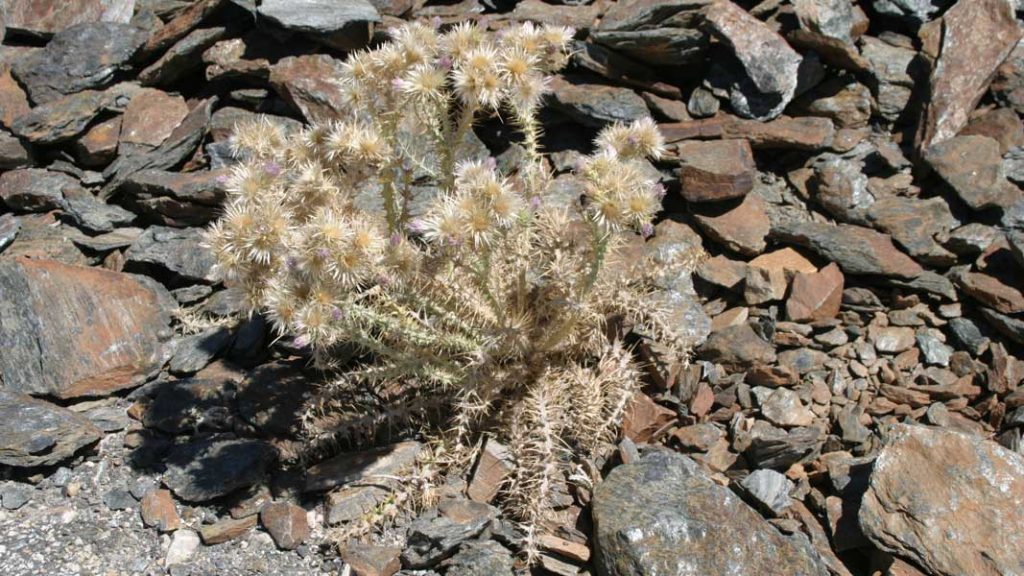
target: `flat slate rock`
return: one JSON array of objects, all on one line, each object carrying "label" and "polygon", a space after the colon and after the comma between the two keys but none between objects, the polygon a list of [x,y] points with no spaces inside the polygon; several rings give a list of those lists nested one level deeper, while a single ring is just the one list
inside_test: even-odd
[{"label": "flat slate rock", "polygon": [[137,0],[6,0],[4,4],[5,14],[4,22],[8,30],[43,36],[48,36],[75,25],[91,22],[107,22],[128,23],[132,18]]},{"label": "flat slate rock", "polygon": [[213,280],[212,269],[214,262],[212,254],[202,248],[203,230],[199,228],[189,228],[181,229],[158,226],[152,226],[146,230],[125,254],[127,264],[155,266],[161,270],[170,272],[179,276],[186,281],[199,282],[209,282]]},{"label": "flat slate rock", "polygon": [[349,50],[364,47],[371,37],[374,23],[380,22],[381,18],[373,4],[366,0],[263,0],[257,10],[261,16],[289,30],[303,33],[336,49]]},{"label": "flat slate rock", "polygon": [[139,384],[146,375],[163,363],[163,346],[158,333],[168,328],[169,320],[158,294],[131,276],[102,269],[71,266],[50,260],[20,260],[0,262],[0,373],[0,378],[7,388],[29,394],[73,398],[83,396],[101,396]]},{"label": "flat slate rock", "polygon": [[593,504],[595,559],[596,573],[601,576],[626,576],[662,574],[720,576],[742,573],[757,574],[784,574],[792,576],[828,575],[828,570],[806,540],[798,540],[785,537],[731,491],[718,485],[694,462],[685,456],[662,451],[646,454],[637,462],[616,467],[595,490]]},{"label": "flat slate rock", "polygon": [[844,273],[853,275],[864,274],[910,279],[918,276],[924,271],[920,265],[894,246],[890,236],[859,226],[842,224],[838,225],[814,222],[782,222],[773,228],[771,235],[780,240],[808,248],[825,258],[838,263]]},{"label": "flat slate rock", "polygon": [[99,440],[102,436],[102,432],[81,415],[61,407],[28,396],[0,386],[0,465],[20,467],[53,466],[68,458],[80,449]]},{"label": "flat slate rock", "polygon": [[66,95],[73,94],[83,90],[101,88],[113,84],[117,74],[129,61],[145,40],[147,34],[143,29],[127,24],[104,22],[78,24],[59,32],[44,49],[29,54],[15,62],[12,67],[13,74],[25,87],[31,100],[38,105],[55,101]]},{"label": "flat slate rock", "polygon": [[975,576],[1001,576],[1024,573],[1024,457],[982,437],[938,428],[900,424],[888,430],[883,448],[875,461],[859,513],[860,526],[872,543],[886,551],[910,561],[936,576],[970,575]]},{"label": "flat slate rock", "polygon": [[14,134],[34,144],[50,145],[69,141],[85,132],[92,121],[105,112],[117,112],[123,110],[138,87],[130,84],[119,84],[105,91],[87,90],[57,99],[36,107],[16,119],[12,124],[11,129]]},{"label": "flat slate rock", "polygon": [[163,479],[164,484],[178,497],[189,502],[205,502],[231,493],[239,489],[251,487],[262,479],[268,465],[274,459],[274,452],[271,446],[259,440],[224,440],[214,438],[192,442],[173,449],[167,459],[167,469]]}]

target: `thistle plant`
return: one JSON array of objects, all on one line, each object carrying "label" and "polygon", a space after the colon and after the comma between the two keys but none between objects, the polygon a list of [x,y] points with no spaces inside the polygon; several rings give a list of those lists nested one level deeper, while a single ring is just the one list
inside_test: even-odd
[{"label": "thistle plant", "polygon": [[[324,391],[310,425],[311,441],[346,435],[348,398],[361,392],[404,408],[430,404],[447,415],[435,432],[455,462],[468,463],[484,435],[508,444],[515,467],[502,500],[525,529],[525,550],[533,551],[538,528],[550,515],[555,489],[613,438],[640,382],[640,370],[620,327],[637,327],[683,359],[687,351],[676,327],[667,324],[669,301],[624,249],[650,234],[664,189],[643,170],[645,159],[660,157],[664,141],[651,119],[605,128],[596,139],[594,150],[574,171],[585,192],[580,200],[560,203],[550,192],[553,178],[542,156],[537,115],[551,74],[567,62],[571,29],[524,24],[492,34],[470,23],[443,32],[415,22],[394,31],[389,43],[349,56],[338,83],[345,95],[346,109],[336,118],[288,135],[267,120],[238,127],[233,139],[240,162],[228,182],[230,197],[223,217],[209,230],[208,241],[226,283],[240,292],[249,309],[265,313],[279,333],[295,338],[335,380]],[[518,128],[523,162],[504,174],[493,158],[475,158],[467,142],[476,120],[494,114]]]}]

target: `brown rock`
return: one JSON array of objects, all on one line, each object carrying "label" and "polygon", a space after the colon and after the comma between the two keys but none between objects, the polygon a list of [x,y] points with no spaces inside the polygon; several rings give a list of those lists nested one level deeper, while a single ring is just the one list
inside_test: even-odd
[{"label": "brown rock", "polygon": [[187,74],[197,70],[202,66],[201,54],[224,36],[226,29],[221,27],[194,30],[174,45],[154,63],[140,72],[138,78],[141,84],[145,86],[157,86],[171,84]]},{"label": "brown rock", "polygon": [[637,443],[645,443],[651,440],[659,432],[667,429],[667,425],[671,423],[677,418],[674,411],[656,404],[650,397],[642,393],[637,393],[633,402],[623,418],[622,428],[624,436]]},{"label": "brown rock", "polygon": [[1017,289],[1002,282],[995,277],[980,273],[967,272],[958,275],[956,279],[957,285],[970,296],[985,305],[1005,314],[1015,314],[1024,311],[1024,295]]},{"label": "brown rock", "polygon": [[888,327],[874,325],[869,328],[870,338],[878,352],[895,354],[909,350],[915,343],[915,333],[913,329],[909,327],[896,327],[892,326]]},{"label": "brown rock", "polygon": [[1024,130],[1020,119],[1014,110],[1009,108],[996,108],[971,119],[965,128],[956,135],[962,136],[971,135],[978,135],[988,137],[997,141],[1000,146],[1000,154],[1004,156],[1009,149],[1024,145]]},{"label": "brown rock", "polygon": [[738,289],[745,277],[747,264],[733,260],[721,255],[703,261],[697,270],[698,277],[711,284],[733,290]]},{"label": "brown rock", "polygon": [[792,248],[786,247],[767,253],[761,255],[748,262],[747,265],[772,270],[781,270],[785,272],[787,277],[791,278],[799,273],[812,274],[818,271],[818,268],[809,260]]},{"label": "brown rock", "polygon": [[798,273],[793,280],[791,293],[786,303],[786,313],[789,320],[797,322],[815,322],[834,318],[839,312],[842,299],[842,292],[844,285],[844,276],[835,263],[831,263],[819,272],[815,273]]},{"label": "brown rock", "polygon": [[341,88],[332,80],[340,75],[341,61],[326,55],[319,54],[284,58],[272,67],[270,79],[271,84],[281,97],[303,114],[307,121],[334,119],[344,106]]},{"label": "brown rock", "polygon": [[689,401],[688,406],[690,413],[697,418],[702,418],[709,413],[714,404],[715,399],[714,394],[709,385],[705,382],[701,382],[698,386],[697,390]]},{"label": "brown rock", "polygon": [[925,199],[892,196],[880,198],[867,208],[867,218],[875,228],[892,236],[895,241],[921,262],[939,266],[948,266],[956,263],[957,257],[937,243],[936,238],[946,238],[951,230],[959,225],[959,221],[954,218],[946,201],[940,197]]},{"label": "brown rock", "polygon": [[8,388],[31,394],[44,394],[64,398],[105,395],[140,383],[150,370],[162,364],[163,345],[157,335],[169,322],[158,294],[130,276],[98,269],[69,266],[51,260],[20,260],[0,262],[0,341],[4,342],[4,353],[0,355],[0,377]]},{"label": "brown rock", "polygon": [[752,188],[756,171],[750,146],[745,140],[703,141],[690,141],[679,144],[677,150],[681,165],[678,171],[681,183],[683,197],[690,202],[703,202],[723,200],[745,196]]},{"label": "brown rock", "polygon": [[228,3],[226,0],[200,0],[190,6],[154,33],[142,47],[137,55],[137,59],[141,61],[148,60],[167,49],[183,38],[208,18],[214,15]]},{"label": "brown rock", "polygon": [[700,451],[705,452],[711,449],[724,435],[722,431],[714,425],[709,423],[705,423],[682,427],[674,432],[673,436],[684,449]]},{"label": "brown rock", "polygon": [[936,576],[972,575],[983,576],[1003,576],[1024,571],[1024,558],[1020,554],[1024,541],[1024,532],[1018,529],[1024,525],[1024,457],[982,437],[917,425],[896,425],[887,431],[884,446],[875,461],[859,513],[860,526],[872,543],[886,551],[911,561]]},{"label": "brown rock", "polygon": [[837,225],[812,222],[782,222],[771,233],[779,239],[807,247],[826,259],[837,262],[846,274],[868,274],[901,278],[914,278],[924,272],[920,265],[894,246],[889,236],[858,226],[841,224]]},{"label": "brown rock", "polygon": [[745,323],[749,314],[749,308],[741,306],[724,311],[713,318],[711,326],[711,331],[717,331],[729,327]]},{"label": "brown rock", "polygon": [[0,125],[7,127],[11,127],[14,121],[18,118],[29,111],[30,107],[27,96],[20,86],[11,75],[9,67],[4,66],[0,72]]},{"label": "brown rock", "polygon": [[47,36],[74,25],[90,22],[111,22],[128,23],[133,16],[136,0],[76,0],[72,2],[61,0],[8,0],[4,3],[6,27],[11,30]]},{"label": "brown rock", "polygon": [[765,210],[764,201],[757,194],[747,194],[737,206],[713,207],[702,206],[695,208],[695,221],[708,236],[725,247],[744,256],[754,256],[761,253],[766,245],[765,239],[770,230],[770,221]]},{"label": "brown rock", "polygon": [[122,122],[122,116],[117,116],[94,126],[78,139],[74,144],[75,154],[80,163],[84,166],[92,168],[102,167],[112,161],[116,154]]},{"label": "brown rock", "polygon": [[401,569],[401,562],[400,558],[401,548],[363,544],[350,544],[339,553],[346,564],[351,567],[352,573],[356,576],[392,576]]},{"label": "brown rock", "polygon": [[772,364],[776,359],[774,347],[763,339],[747,324],[730,327],[711,334],[706,341],[698,350],[698,358],[705,360],[719,363],[734,371],[741,371],[758,364]]},{"label": "brown rock", "polygon": [[181,528],[181,520],[170,492],[165,489],[154,489],[147,493],[141,500],[141,514],[144,524],[149,527],[154,527],[163,532],[169,532]]},{"label": "brown rock", "polygon": [[1006,179],[998,142],[985,136],[968,135],[949,138],[936,144],[925,151],[924,159],[970,208],[977,210],[1011,205],[1020,195],[1020,190]]},{"label": "brown rock", "polygon": [[467,494],[473,501],[488,503],[495,497],[506,479],[513,469],[511,454],[506,446],[489,437],[482,449],[472,478],[467,489]]},{"label": "brown rock", "polygon": [[103,92],[87,90],[73,94],[34,108],[29,112],[22,115],[12,124],[11,131],[16,135],[33,143],[48,145],[55,144],[70,140],[83,133],[92,121],[103,112],[115,112],[123,110],[135,88],[129,85],[122,84],[113,87]]},{"label": "brown rock", "polygon": [[357,453],[347,453],[320,463],[307,470],[305,491],[323,491],[331,488],[381,475],[396,475],[405,468],[413,464],[422,447],[418,442],[407,441],[388,446],[367,450]]},{"label": "brown rock", "polygon": [[142,90],[133,97],[124,112],[120,140],[122,144],[122,153],[125,152],[123,145],[140,145],[146,147],[155,147],[164,142],[188,114],[189,109],[182,97],[170,95],[159,90],[146,88]]},{"label": "brown rock", "polygon": [[744,287],[744,300],[749,305],[756,305],[768,302],[780,300],[784,297],[788,286],[786,274],[782,270],[747,266]]},{"label": "brown rock", "polygon": [[515,20],[536,22],[554,26],[568,26],[578,30],[588,30],[603,10],[603,6],[599,4],[585,5],[553,5],[537,0],[525,0],[516,4],[511,16]]},{"label": "brown rock", "polygon": [[541,534],[539,543],[542,548],[548,551],[577,562],[584,563],[588,562],[590,558],[590,550],[587,545],[571,541],[549,534]]},{"label": "brown rock", "polygon": [[294,550],[307,539],[310,533],[310,527],[308,523],[306,511],[302,508],[285,502],[275,502],[264,507],[260,514],[260,521],[267,530],[279,548],[286,550]]},{"label": "brown rock", "polygon": [[257,515],[253,515],[237,519],[231,518],[222,519],[212,524],[207,524],[200,527],[199,532],[201,538],[204,544],[209,545],[214,545],[230,541],[238,538],[244,535],[257,524]]},{"label": "brown rock", "polygon": [[930,79],[930,96],[922,125],[921,150],[955,136],[967,123],[969,116],[987,89],[999,66],[1007,57],[1021,38],[1022,33],[1017,24],[1011,4],[1002,0],[960,0],[942,16],[941,49]]}]

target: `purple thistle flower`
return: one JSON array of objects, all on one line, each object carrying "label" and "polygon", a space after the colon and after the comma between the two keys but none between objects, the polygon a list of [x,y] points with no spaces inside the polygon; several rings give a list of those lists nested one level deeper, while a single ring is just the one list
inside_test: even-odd
[{"label": "purple thistle flower", "polygon": [[269,161],[264,164],[263,168],[266,174],[273,176],[277,176],[281,174],[282,170],[282,166],[275,161]]},{"label": "purple thistle flower", "polygon": [[485,161],[485,166],[491,170],[495,170],[497,166],[496,158],[492,156],[488,156]]},{"label": "purple thistle flower", "polygon": [[220,175],[216,178],[217,183],[221,185],[226,185],[229,181],[230,179],[228,175],[224,174]]},{"label": "purple thistle flower", "polygon": [[438,16],[433,16],[435,17],[431,18],[430,23],[431,27],[436,30],[440,28],[443,22],[441,18]]},{"label": "purple thistle flower", "polygon": [[660,183],[656,183],[653,188],[655,195],[658,200],[662,200],[666,195],[667,191],[664,185]]},{"label": "purple thistle flower", "polygon": [[342,312],[339,308],[335,307],[333,307],[331,312],[331,316],[334,321],[340,321],[342,318]]},{"label": "purple thistle flower", "polygon": [[285,260],[286,265],[288,268],[293,270],[298,267],[298,259],[293,256],[288,256]]},{"label": "purple thistle flower", "polygon": [[326,248],[319,248],[316,252],[317,256],[322,259],[326,259],[330,255],[330,251]]},{"label": "purple thistle flower", "polygon": [[397,231],[391,234],[389,239],[389,243],[391,247],[396,247],[400,245],[402,240],[401,236]]},{"label": "purple thistle flower", "polygon": [[437,61],[437,66],[441,69],[446,71],[451,69],[453,64],[451,57],[447,55],[442,55]]},{"label": "purple thistle flower", "polygon": [[411,233],[421,233],[425,231],[427,226],[425,222],[421,219],[414,219],[406,225],[407,230]]},{"label": "purple thistle flower", "polygon": [[531,210],[535,211],[540,209],[542,204],[542,200],[541,200],[540,196],[532,196],[529,201],[529,206]]},{"label": "purple thistle flower", "polygon": [[300,335],[293,340],[293,346],[300,349],[306,348],[309,344],[309,340],[305,335]]},{"label": "purple thistle flower", "polygon": [[654,235],[654,226],[652,223],[648,222],[643,224],[640,231],[643,238],[647,239]]}]

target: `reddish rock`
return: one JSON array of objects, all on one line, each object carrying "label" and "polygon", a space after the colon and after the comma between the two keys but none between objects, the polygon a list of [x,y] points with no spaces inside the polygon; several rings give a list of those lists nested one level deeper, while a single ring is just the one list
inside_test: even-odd
[{"label": "reddish rock", "polygon": [[787,276],[791,278],[799,273],[811,274],[817,272],[818,268],[808,259],[792,248],[786,247],[770,252],[761,255],[748,262],[749,266],[764,268],[772,270],[781,270],[785,272]]},{"label": "reddish rock", "polygon": [[712,239],[730,250],[745,256],[754,256],[761,253],[766,245],[765,239],[770,230],[770,221],[765,210],[765,202],[757,194],[747,194],[738,205],[721,208],[695,207],[695,221],[706,234]]},{"label": "reddish rock", "polygon": [[629,409],[624,415],[622,425],[623,435],[637,443],[645,443],[651,440],[657,433],[666,429],[668,424],[672,423],[676,418],[676,413],[672,410],[661,406],[656,403],[646,394],[638,393]]},{"label": "reddish rock", "polygon": [[8,388],[31,394],[42,394],[65,398],[100,396],[138,384],[154,368],[163,363],[163,345],[157,334],[169,324],[158,293],[130,276],[99,269],[64,265],[55,261],[19,259],[0,263],[0,341],[4,342],[4,353],[0,355],[0,377]]},{"label": "reddish rock", "polygon": [[0,201],[9,208],[20,211],[43,212],[63,208],[66,193],[72,193],[78,186],[78,181],[64,173],[35,168],[27,168],[4,172],[0,177]]},{"label": "reddish rock", "polygon": [[8,0],[4,3],[6,27],[11,30],[42,35],[50,35],[74,25],[90,22],[111,22],[128,23],[133,16],[136,0],[75,0],[71,2],[64,0]]},{"label": "reddish rock", "polygon": [[0,72],[0,124],[6,127],[10,127],[16,119],[29,111],[30,107],[27,96],[20,86],[11,75],[9,67],[3,66]]},{"label": "reddish rock", "polygon": [[211,524],[201,526],[199,530],[200,537],[205,545],[214,545],[230,541],[238,538],[244,535],[257,525],[257,515],[251,515],[240,519],[229,518],[223,519]]},{"label": "reddish rock", "polygon": [[181,520],[170,492],[165,489],[153,489],[142,498],[140,511],[144,524],[149,527],[155,527],[161,532],[169,532],[181,528]]},{"label": "reddish rock", "polygon": [[745,196],[751,189],[757,172],[750,146],[745,140],[724,140],[722,141],[689,141],[678,144],[677,152],[681,165],[678,171],[681,183],[683,197],[689,202],[704,202],[724,200]]},{"label": "reddish rock", "polygon": [[110,163],[116,155],[122,123],[122,116],[117,116],[94,126],[77,140],[74,145],[76,157],[83,166],[94,168],[102,167]]},{"label": "reddish rock", "polygon": [[513,468],[512,458],[508,448],[492,438],[488,438],[481,452],[471,480],[467,489],[467,494],[473,501],[488,503],[495,497]]},{"label": "reddish rock", "polygon": [[768,122],[762,122],[721,115],[714,118],[663,124],[658,125],[668,142],[695,139],[718,139],[723,138],[747,140],[753,149],[782,149],[817,150],[831,146],[836,132],[832,121],[827,118],[811,117],[794,118],[783,116]]},{"label": "reddish rock", "polygon": [[265,505],[260,514],[260,521],[267,530],[279,548],[286,550],[294,550],[307,539],[310,533],[310,527],[308,523],[306,511],[302,508],[285,502],[276,502]]},{"label": "reddish rock", "polygon": [[60,143],[74,138],[85,131],[92,121],[103,112],[114,112],[121,111],[136,88],[127,84],[120,84],[102,92],[89,90],[82,91],[34,108],[29,112],[22,115],[11,125],[11,132],[33,143],[48,145]]},{"label": "reddish rock", "polygon": [[844,276],[835,263],[831,263],[819,272],[813,273],[798,273],[793,280],[791,292],[786,304],[787,319],[798,322],[812,322],[825,320],[833,318],[839,313],[844,285]]},{"label": "reddish rock", "polygon": [[227,4],[228,0],[200,0],[190,6],[150,36],[137,55],[139,60],[148,60],[169,48],[199,26],[205,20],[215,14]]},{"label": "reddish rock", "polygon": [[340,552],[341,558],[351,569],[354,576],[392,576],[401,569],[401,562],[400,558],[401,548],[363,544],[350,544]]},{"label": "reddish rock", "polygon": [[[920,143],[922,150],[953,137],[966,125],[969,117],[991,82],[999,65],[1005,60],[1021,38],[1022,33],[1017,23],[1011,3],[1001,0],[959,0],[941,19],[941,47],[930,81],[930,96],[922,125],[923,131]],[[933,21],[936,31],[940,23]]]},{"label": "reddish rock", "polygon": [[956,281],[957,285],[966,293],[983,304],[1005,314],[1013,314],[1024,312],[1024,295],[1019,290],[1002,282],[994,277],[980,273],[966,272],[957,276]]},{"label": "reddish rock", "polygon": [[941,179],[945,181],[968,206],[975,210],[983,210],[988,208],[1010,206],[1020,195],[1020,190],[1006,179],[1004,168],[998,142],[985,136],[967,135],[953,137],[938,143],[925,151],[924,158]]},{"label": "reddish rock", "polygon": [[711,284],[733,290],[738,289],[745,277],[747,265],[743,262],[732,260],[723,255],[719,255],[704,261],[698,268],[696,272],[699,278]]},{"label": "reddish rock", "polygon": [[712,332],[733,326],[745,323],[749,314],[749,308],[741,306],[740,307],[732,308],[721,313],[714,317],[711,324],[711,330]]},{"label": "reddish rock", "polygon": [[333,80],[339,76],[342,62],[327,55],[320,54],[284,58],[271,68],[270,83],[281,97],[303,114],[307,121],[334,119],[344,107],[341,87]]},{"label": "reddish rock", "polygon": [[1024,531],[1018,529],[1024,526],[1024,457],[979,436],[917,425],[896,425],[888,430],[883,448],[875,461],[859,513],[859,525],[870,541],[882,549],[922,567],[929,574],[940,576],[970,575],[975,576],[1002,576],[1024,572]]},{"label": "reddish rock", "polygon": [[690,413],[697,418],[702,418],[708,414],[713,406],[715,398],[714,394],[709,385],[705,382],[701,382],[693,396],[690,400],[688,406]]},{"label": "reddish rock", "polygon": [[121,153],[125,152],[124,145],[139,145],[147,147],[155,147],[164,142],[189,113],[189,108],[181,96],[172,96],[157,89],[143,89],[134,96],[124,111],[120,140],[122,144]]},{"label": "reddish rock", "polygon": [[758,335],[749,324],[742,324],[711,333],[707,340],[697,351],[697,358],[718,363],[733,371],[742,371],[759,364],[770,364],[775,362],[776,356],[774,347]]},{"label": "reddish rock", "polygon": [[992,138],[999,143],[1001,155],[1005,155],[1008,150],[1024,145],[1024,128],[1018,115],[1012,108],[996,108],[971,119],[965,128],[958,133],[959,136],[972,135],[978,135]]}]

